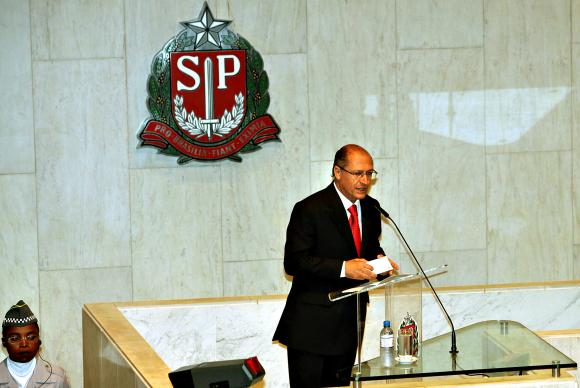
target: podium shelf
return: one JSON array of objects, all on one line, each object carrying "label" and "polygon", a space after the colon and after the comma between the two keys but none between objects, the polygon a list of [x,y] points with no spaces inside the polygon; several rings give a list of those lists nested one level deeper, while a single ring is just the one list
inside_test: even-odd
[{"label": "podium shelf", "polygon": [[[402,274],[390,276],[380,281],[376,280],[365,283],[357,287],[331,292],[328,295],[329,301],[334,302],[346,298],[387,286],[396,285],[409,282],[418,279],[422,279],[423,275],[420,273],[414,273],[412,274]],[[440,274],[447,271],[447,264],[441,266],[432,268],[425,270],[425,274],[430,277]]]}]

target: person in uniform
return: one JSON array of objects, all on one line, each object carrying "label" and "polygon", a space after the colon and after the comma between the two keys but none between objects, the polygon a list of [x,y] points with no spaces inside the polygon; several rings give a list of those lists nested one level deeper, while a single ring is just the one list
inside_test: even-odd
[{"label": "person in uniform", "polygon": [[70,388],[65,372],[61,367],[52,364],[42,358],[39,353],[41,342],[38,321],[27,304],[21,300],[8,310],[2,324],[2,344],[8,352],[8,357],[0,363],[0,388],[32,388],[37,387]]}]

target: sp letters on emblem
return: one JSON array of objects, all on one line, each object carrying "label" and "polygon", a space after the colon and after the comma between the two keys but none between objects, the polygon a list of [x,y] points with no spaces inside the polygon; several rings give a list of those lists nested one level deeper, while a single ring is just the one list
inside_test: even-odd
[{"label": "sp letters on emblem", "polygon": [[165,44],[153,59],[147,86],[148,91],[147,106],[151,116],[143,122],[138,135],[141,147],[147,146],[156,148],[163,154],[177,157],[178,165],[195,160],[208,161],[228,158],[235,161],[241,161],[240,153],[255,151],[260,148],[260,144],[272,140],[279,140],[280,129],[274,120],[267,112],[269,106],[268,77],[263,68],[263,61],[259,53],[242,37],[226,28],[231,21],[215,19],[205,2],[198,19],[181,23],[185,28]]}]

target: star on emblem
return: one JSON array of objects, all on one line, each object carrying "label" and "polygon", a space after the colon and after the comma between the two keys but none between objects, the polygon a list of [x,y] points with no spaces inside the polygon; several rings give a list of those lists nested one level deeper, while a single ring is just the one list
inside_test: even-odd
[{"label": "star on emblem", "polygon": [[225,28],[232,21],[228,20],[223,20],[215,19],[206,1],[204,4],[198,18],[199,19],[182,22],[180,24],[196,33],[195,49],[196,49],[206,43],[220,49],[222,48],[219,36],[219,32]]}]

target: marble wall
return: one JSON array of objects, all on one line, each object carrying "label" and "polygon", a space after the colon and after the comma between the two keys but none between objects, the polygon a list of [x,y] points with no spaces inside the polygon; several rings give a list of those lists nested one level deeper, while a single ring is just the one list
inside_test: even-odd
[{"label": "marble wall", "polygon": [[[344,143],[356,142],[371,150],[380,176],[372,192],[398,223],[425,266],[449,263],[450,273],[435,280],[438,285],[488,284],[580,278],[580,190],[576,190],[580,165],[580,0],[210,0],[209,4],[216,18],[233,19],[232,29],[246,37],[262,54],[270,79],[271,113],[282,128],[281,143],[266,143],[259,152],[243,155],[244,162],[192,163],[183,167],[149,149],[136,149],[138,128],[146,116],[146,82],[152,57],[181,27],[178,22],[197,17],[203,1],[109,0],[0,0],[0,209],[0,259],[6,268],[0,272],[0,308],[2,312],[22,297],[41,318],[46,355],[68,369],[75,386],[81,386],[80,343],[81,305],[90,302],[242,295],[285,294],[290,284],[281,267],[286,223],[294,202],[328,184],[333,153]],[[391,227],[384,227],[383,246],[407,270],[413,269]]]}]

